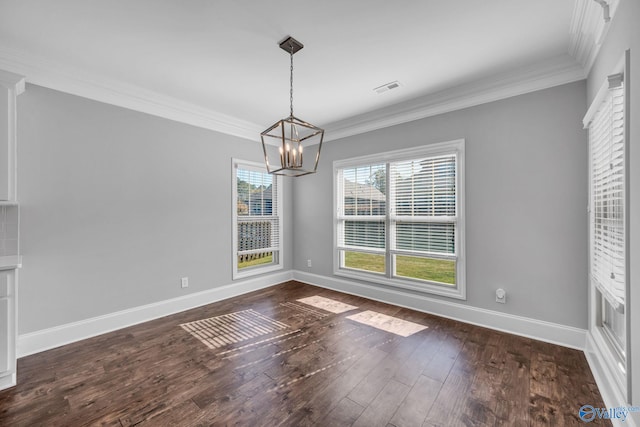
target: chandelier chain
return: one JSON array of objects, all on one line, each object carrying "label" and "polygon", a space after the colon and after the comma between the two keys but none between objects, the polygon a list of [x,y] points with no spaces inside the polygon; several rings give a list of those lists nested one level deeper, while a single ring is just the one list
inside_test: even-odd
[{"label": "chandelier chain", "polygon": [[294,48],[293,43],[291,43],[290,60],[290,116],[293,117],[293,59],[294,51],[293,53]]}]

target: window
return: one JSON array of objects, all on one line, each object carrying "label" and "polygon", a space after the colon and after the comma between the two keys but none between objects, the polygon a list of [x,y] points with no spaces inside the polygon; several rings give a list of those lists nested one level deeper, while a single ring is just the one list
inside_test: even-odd
[{"label": "window", "polygon": [[281,237],[282,230],[281,197],[282,177],[268,174],[262,164],[237,160],[233,160],[233,222],[234,226],[233,235],[233,279],[241,278],[282,268]]},{"label": "window", "polygon": [[589,169],[590,185],[589,192],[590,282],[592,305],[590,310],[592,319],[591,330],[595,344],[603,355],[621,390],[627,388],[626,380],[628,345],[627,340],[629,307],[627,289],[628,264],[627,253],[627,229],[628,225],[626,147],[627,143],[625,125],[627,118],[625,108],[626,89],[622,73],[609,76],[606,83],[596,97],[584,120],[589,132]]},{"label": "window", "polygon": [[334,162],[335,184],[335,251],[334,274],[400,287],[465,299],[464,232],[464,140],[458,140],[414,149],[397,151]]},{"label": "window", "polygon": [[624,126],[624,87],[621,74],[609,77],[609,88],[589,126],[590,178],[590,232],[591,236],[590,255],[591,280],[601,302],[601,313],[602,325],[620,355],[624,357],[625,339],[624,316],[626,287],[625,272],[625,149]]}]

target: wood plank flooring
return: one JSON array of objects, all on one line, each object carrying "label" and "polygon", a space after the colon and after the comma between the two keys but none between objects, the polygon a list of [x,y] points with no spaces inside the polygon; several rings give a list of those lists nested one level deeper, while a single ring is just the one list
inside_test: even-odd
[{"label": "wood plank flooring", "polygon": [[[577,415],[582,404],[605,407],[582,352],[405,309],[292,281],[259,291],[114,332],[20,359],[18,363],[18,387],[0,392],[0,426],[74,426],[95,425],[118,426],[387,426],[568,426],[584,424]],[[428,327],[407,338],[345,318],[366,309]],[[337,314],[296,301],[309,296],[320,296],[358,307],[354,310]],[[597,419],[590,425],[611,425]],[[189,327],[180,325],[197,321]]]}]

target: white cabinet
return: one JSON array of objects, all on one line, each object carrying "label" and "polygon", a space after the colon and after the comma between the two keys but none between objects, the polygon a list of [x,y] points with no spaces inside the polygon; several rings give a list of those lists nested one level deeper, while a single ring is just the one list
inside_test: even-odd
[{"label": "white cabinet", "polygon": [[16,318],[16,284],[17,274],[15,269],[9,269],[0,271],[0,390],[6,388],[10,387],[16,384],[16,339],[17,335]]}]

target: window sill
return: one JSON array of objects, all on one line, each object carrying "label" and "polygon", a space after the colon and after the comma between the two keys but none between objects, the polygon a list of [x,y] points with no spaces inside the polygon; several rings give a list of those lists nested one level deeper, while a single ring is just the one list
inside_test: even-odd
[{"label": "window sill", "polygon": [[429,295],[435,295],[462,300],[466,300],[466,293],[464,288],[454,287],[448,288],[443,285],[435,285],[427,283],[420,283],[416,281],[398,279],[398,278],[391,279],[385,276],[343,269],[334,270],[334,275],[368,282],[372,284],[379,284],[394,288],[405,289],[418,292]]},{"label": "window sill", "polygon": [[281,264],[271,265],[263,267],[259,267],[249,268],[246,270],[234,272],[232,278],[233,280],[237,280],[255,276],[276,271],[281,270],[285,267]]},{"label": "window sill", "polygon": [[19,255],[11,255],[7,256],[0,256],[0,270],[7,270],[21,268],[22,264],[22,257]]}]

